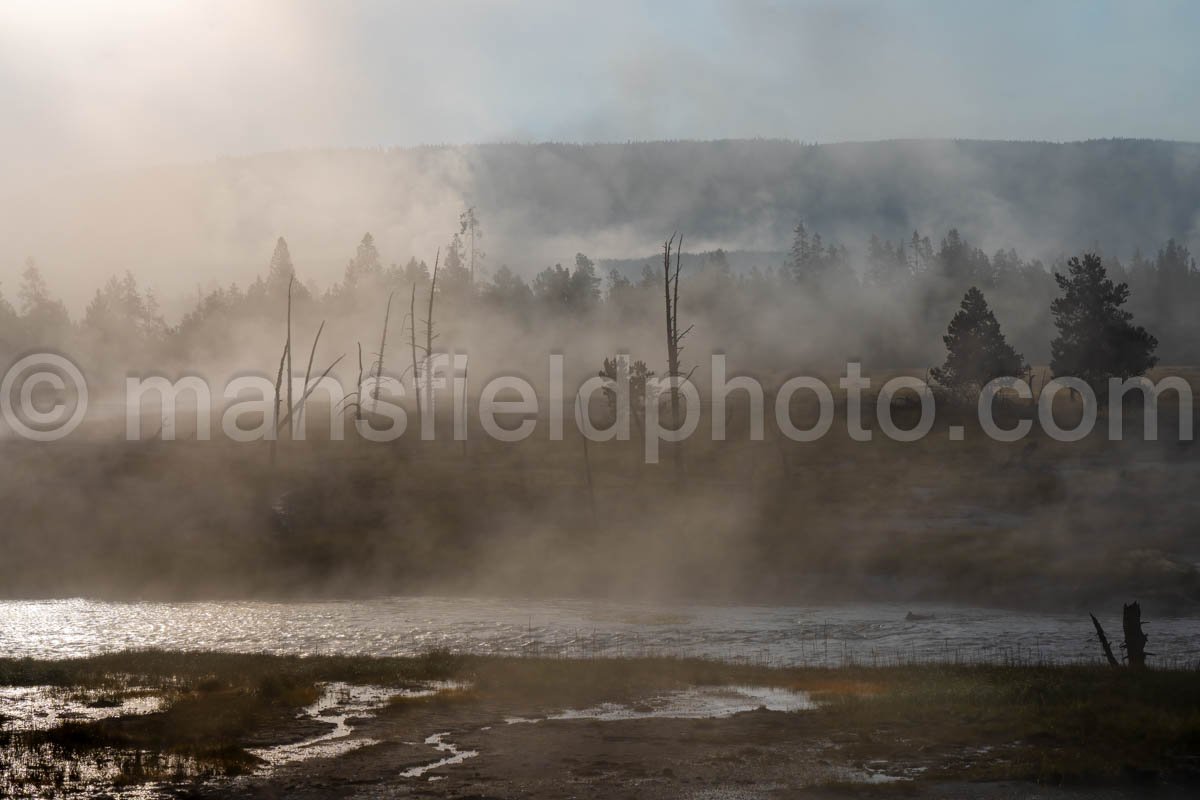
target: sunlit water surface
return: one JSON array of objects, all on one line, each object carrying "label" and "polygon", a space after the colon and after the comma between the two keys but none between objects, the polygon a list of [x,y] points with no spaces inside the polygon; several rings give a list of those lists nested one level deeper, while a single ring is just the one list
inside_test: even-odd
[{"label": "sunlit water surface", "polygon": [[[577,657],[633,655],[686,655],[787,665],[894,663],[898,661],[1093,662],[1100,654],[1087,614],[1046,614],[955,606],[870,604],[830,606],[658,606],[576,600],[513,600],[440,597],[398,597],[373,600],[290,603],[247,601],[167,603],[72,600],[0,601],[0,652],[6,656],[57,659],[139,648],[309,654],[408,655],[439,648],[483,654],[532,654]],[[1159,618],[1146,608],[1151,647],[1161,662],[1190,666],[1200,662],[1200,621],[1187,618]],[[1120,640],[1119,609],[1098,609],[1111,638]]]}]

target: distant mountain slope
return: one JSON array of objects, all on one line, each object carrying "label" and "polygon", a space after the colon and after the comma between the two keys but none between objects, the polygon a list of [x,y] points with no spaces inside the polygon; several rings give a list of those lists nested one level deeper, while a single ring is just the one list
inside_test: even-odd
[{"label": "distant mountain slope", "polygon": [[907,237],[915,227],[936,239],[952,226],[988,250],[1004,245],[1043,256],[1095,246],[1126,256],[1136,247],[1153,248],[1172,235],[1200,250],[1200,144],[1134,140],[1101,140],[1067,144],[985,141],[900,141],[814,145],[782,141],[741,140],[583,145],[517,144],[273,154],[0,189],[0,257],[8,286],[25,255],[37,255],[51,277],[66,270],[95,268],[95,284],[107,273],[128,267],[170,293],[210,280],[246,280],[247,270],[264,268],[275,236],[287,236],[300,272],[323,283],[337,278],[363,231],[374,232],[386,259],[402,261],[413,255],[428,258],[452,236],[463,204],[476,205],[484,231],[489,264],[528,272],[583,251],[598,259],[639,257],[676,229],[686,233],[688,249],[783,251],[798,217],[825,236],[860,248],[867,236]]}]

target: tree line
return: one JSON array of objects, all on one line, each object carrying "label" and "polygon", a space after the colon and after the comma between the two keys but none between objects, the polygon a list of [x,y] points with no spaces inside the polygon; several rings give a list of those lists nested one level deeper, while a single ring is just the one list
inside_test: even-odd
[{"label": "tree line", "polygon": [[[746,319],[772,319],[763,344],[764,360],[822,329],[842,327],[835,340],[850,343],[840,357],[871,355],[880,367],[930,365],[948,318],[960,306],[945,340],[952,358],[931,373],[936,380],[952,384],[998,370],[1010,375],[1028,366],[1022,351],[1086,378],[1098,369],[1088,358],[1125,364],[1121,370],[1152,366],[1156,347],[1174,363],[1192,363],[1200,329],[1194,310],[1200,295],[1200,272],[1187,248],[1171,239],[1150,258],[1137,252],[1129,263],[1097,253],[1050,263],[1024,259],[1012,248],[989,255],[951,229],[937,243],[916,231],[908,240],[888,241],[871,236],[861,257],[840,243],[827,241],[801,223],[795,227],[792,245],[781,262],[734,272],[723,250],[685,256],[683,307],[714,342],[746,340]],[[97,354],[181,359],[225,351],[244,324],[276,324],[290,283],[296,308],[327,318],[376,311],[381,297],[429,291],[432,271],[425,259],[386,264],[370,232],[362,236],[340,279],[324,289],[296,274],[286,239],[279,237],[264,272],[243,288],[237,283],[201,292],[176,325],[166,323],[154,293],[142,289],[130,273],[107,280],[76,321],[50,292],[36,263],[28,261],[13,302],[0,295],[0,345],[11,354],[34,347],[83,348]],[[662,262],[647,260],[639,275],[611,269],[604,276],[594,260],[579,252],[568,266],[554,264],[526,279],[505,264],[490,270],[475,209],[466,209],[440,256],[436,293],[444,321],[499,316],[519,326],[585,324],[612,327],[658,318],[664,277]],[[1101,357],[1078,355],[1101,340],[1109,352]],[[1012,333],[1013,345],[1000,333],[997,315]],[[1133,316],[1148,324],[1155,336],[1129,323]]]}]

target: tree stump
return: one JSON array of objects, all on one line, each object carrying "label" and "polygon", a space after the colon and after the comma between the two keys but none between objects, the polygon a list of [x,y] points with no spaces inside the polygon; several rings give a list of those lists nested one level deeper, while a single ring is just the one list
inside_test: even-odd
[{"label": "tree stump", "polygon": [[1140,605],[1137,601],[1123,606],[1123,627],[1126,655],[1130,669],[1144,669],[1146,656],[1145,646],[1149,638],[1142,632]]}]

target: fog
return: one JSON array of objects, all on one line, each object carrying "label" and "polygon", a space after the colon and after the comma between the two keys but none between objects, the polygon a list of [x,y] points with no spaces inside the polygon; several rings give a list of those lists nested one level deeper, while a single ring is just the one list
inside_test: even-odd
[{"label": "fog", "polygon": [[[709,356],[726,354],[729,373],[761,380],[768,406],[788,377],[814,374],[834,384],[853,360],[879,384],[895,374],[926,378],[947,359],[946,331],[969,288],[981,289],[1026,379],[1045,385],[1057,329],[1051,309],[1070,258],[1098,252],[1109,277],[1131,289],[1126,310],[1157,339],[1158,376],[1193,377],[1199,328],[1200,150],[1185,99],[1196,91],[1182,48],[1156,47],[1135,68],[1162,93],[1131,92],[1114,58],[1082,68],[1080,41],[1060,41],[1023,11],[1003,23],[1023,36],[1025,59],[991,45],[967,56],[961,50],[996,14],[926,5],[909,14],[878,4],[707,4],[682,17],[630,3],[622,16],[543,4],[335,5],[304,3],[91,6],[12,3],[0,15],[0,78],[14,123],[0,132],[0,359],[47,351],[68,356],[86,374],[92,402],[84,426],[64,442],[33,443],[6,429],[0,494],[12,530],[0,594],[143,597],[352,595],[447,591],[769,600],[893,598],[1062,607],[1141,590],[1177,607],[1197,602],[1196,549],[1186,517],[1186,442],[1101,442],[950,445],[949,424],[973,420],[955,386],[937,386],[937,443],[851,442],[840,389],[833,437],[802,445],[773,430],[753,439],[744,397],[728,410],[729,441],[709,442]],[[550,441],[544,403],[535,437],[511,446],[487,439],[473,422],[465,445],[449,436],[449,397],[438,396],[438,441],[420,440],[413,379],[440,352],[469,354],[468,407],[493,376],[520,375],[547,397],[550,354],[563,355],[568,419],[575,389],[618,353],[667,375],[661,247],[681,234],[679,320],[688,333],[680,371],[701,387],[701,435],[648,464],[640,440],[586,444],[570,424],[564,442]],[[314,398],[307,441],[197,442],[192,419],[169,442],[158,407],[143,410],[150,441],[125,442],[127,376],[201,376],[214,388],[251,373],[274,383],[288,337],[293,380],[325,370],[351,390],[374,369],[405,384],[409,431],[395,442],[335,441],[317,431],[332,417],[351,423],[371,409]],[[1175,11],[1115,14],[1133,30],[1182,31]],[[613,410],[598,394],[585,412],[603,422]],[[816,409],[799,398],[784,410],[810,422]],[[1005,405],[1009,421],[1030,417],[1035,405]],[[1069,93],[1036,82],[1051,67]],[[1056,410],[1070,420],[1080,409],[1068,398]],[[912,397],[895,412],[913,424]]]}]

